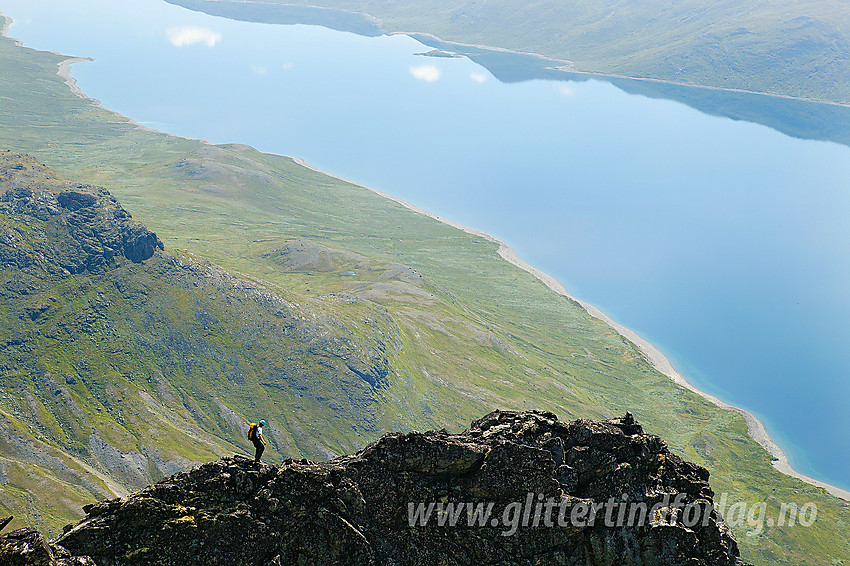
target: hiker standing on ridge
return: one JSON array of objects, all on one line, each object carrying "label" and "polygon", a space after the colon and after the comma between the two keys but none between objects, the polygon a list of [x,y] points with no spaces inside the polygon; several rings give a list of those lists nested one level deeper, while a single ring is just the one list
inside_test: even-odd
[{"label": "hiker standing on ridge", "polygon": [[263,427],[266,424],[264,420],[259,420],[259,426],[255,423],[251,423],[249,430],[248,437],[253,443],[256,451],[255,454],[255,462],[259,463],[265,448],[266,442],[263,435]]}]

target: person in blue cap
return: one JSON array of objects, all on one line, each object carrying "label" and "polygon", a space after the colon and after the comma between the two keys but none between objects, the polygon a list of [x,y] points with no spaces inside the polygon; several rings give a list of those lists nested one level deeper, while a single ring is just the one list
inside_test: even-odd
[{"label": "person in blue cap", "polygon": [[258,425],[253,423],[250,425],[248,437],[253,443],[255,448],[255,462],[259,463],[265,448],[266,442],[263,435],[263,427],[266,425],[265,420],[260,420]]}]

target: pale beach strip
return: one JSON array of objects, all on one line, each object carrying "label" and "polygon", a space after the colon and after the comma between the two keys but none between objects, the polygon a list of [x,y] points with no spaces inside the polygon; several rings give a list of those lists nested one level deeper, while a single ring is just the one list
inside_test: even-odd
[{"label": "pale beach strip", "polygon": [[[77,85],[76,79],[71,76],[71,65],[81,62],[93,61],[95,59],[79,57],[71,57],[61,61],[58,66],[57,74],[64,79],[65,83],[74,95],[83,98],[88,98]],[[8,35],[11,27],[14,22],[13,18],[0,12],[0,36],[9,38],[13,40],[17,46],[24,47],[23,42]],[[53,52],[56,55],[63,56],[63,55]],[[93,99],[89,99],[96,103],[98,102]]]},{"label": "pale beach strip", "polygon": [[799,473],[792,468],[786,454],[769,435],[762,422],[747,410],[731,405],[712,395],[702,391],[687,381],[673,366],[669,359],[654,346],[635,332],[613,320],[593,305],[571,295],[561,283],[552,276],[522,260],[508,244],[488,233],[443,218],[402,199],[381,191],[329,173],[308,164],[301,158],[291,158],[298,164],[317,172],[366,189],[399,204],[412,211],[421,214],[472,235],[481,237],[498,245],[497,253],[505,260],[517,267],[531,274],[553,291],[578,303],[592,316],[601,320],[613,328],[622,336],[637,346],[651,365],[678,385],[695,393],[721,408],[738,412],[745,418],[750,436],[770,453],[773,459],[772,464],[780,472],[825,490],[836,497],[850,501],[850,491],[832,485]]},{"label": "pale beach strip", "polygon": [[747,423],[749,435],[770,453],[773,459],[772,464],[778,471],[824,489],[836,497],[850,501],[850,491],[848,491],[797,472],[791,466],[787,456],[781,448],[769,435],[764,425],[755,415],[744,409],[735,406],[699,389],[685,379],[673,366],[667,357],[654,346],[632,330],[613,320],[593,305],[570,295],[556,279],[519,258],[512,249],[503,242],[491,237],[500,247],[498,251],[499,255],[514,265],[532,274],[552,290],[577,302],[591,315],[607,323],[625,338],[636,345],[655,369],[670,378],[674,383],[695,393],[721,408],[735,411],[743,415]]},{"label": "pale beach strip", "polygon": [[[511,264],[533,275],[551,290],[580,304],[590,315],[603,321],[625,338],[635,344],[654,368],[680,386],[688,389],[722,408],[735,411],[743,415],[747,423],[749,435],[770,453],[773,459],[772,465],[780,472],[825,490],[836,497],[850,501],[850,491],[832,485],[799,473],[793,469],[785,453],[776,442],[771,439],[763,424],[750,412],[725,402],[714,396],[700,390],[686,380],[659,350],[632,330],[614,321],[593,305],[571,295],[557,279],[522,260],[508,244],[488,233],[447,220],[404,200],[378,190],[326,172],[307,164],[303,159],[285,155],[303,167],[363,188],[401,205],[408,209],[453,227],[469,234],[481,237],[498,245],[498,254]],[[60,62],[57,74],[62,77],[73,94],[91,100],[95,105],[99,102],[84,95],[71,76],[71,64],[93,60],[89,58],[71,57]],[[11,18],[0,13],[0,35],[6,36],[12,22]],[[172,134],[149,128],[129,119],[138,127],[168,135]]]},{"label": "pale beach strip", "polygon": [[57,74],[64,79],[65,83],[74,95],[83,98],[89,99],[94,102],[98,102],[87,97],[79,87],[75,78],[71,77],[71,65],[81,62],[89,62],[94,60],[90,58],[76,57],[72,58],[66,59],[59,63]]}]

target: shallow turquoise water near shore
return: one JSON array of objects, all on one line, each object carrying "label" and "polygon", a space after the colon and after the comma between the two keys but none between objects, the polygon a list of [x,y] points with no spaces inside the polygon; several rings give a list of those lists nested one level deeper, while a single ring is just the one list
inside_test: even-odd
[{"label": "shallow turquoise water near shore", "polygon": [[0,0],[0,10],[16,19],[10,33],[32,47],[97,59],[73,68],[82,90],[106,106],[157,129],[219,143],[244,142],[265,151],[302,157],[310,164],[410,201],[441,216],[493,233],[513,245],[521,257],[557,277],[567,288],[659,346],[696,386],[759,415],[800,472],[849,489],[850,477],[850,350],[850,148],[835,143],[791,138],[760,125],[705,115],[675,102],[630,95],[605,82],[532,81],[504,85],[469,59],[440,59],[414,55],[431,49],[405,36],[366,38],[316,27],[251,24],[210,17],[153,0],[114,3],[101,1]]}]

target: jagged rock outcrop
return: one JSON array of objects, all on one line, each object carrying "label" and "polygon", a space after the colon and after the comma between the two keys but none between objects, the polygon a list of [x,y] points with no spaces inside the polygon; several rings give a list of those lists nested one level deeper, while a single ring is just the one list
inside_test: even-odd
[{"label": "jagged rock outcrop", "polygon": [[118,258],[122,257],[137,263],[147,260],[163,245],[154,233],[133,219],[105,189],[58,179],[52,172],[29,157],[7,151],[0,151],[0,267],[9,266],[28,271],[34,270],[54,274],[73,274],[96,270],[115,265]]},{"label": "jagged rock outcrop", "polygon": [[[711,507],[712,496],[707,471],[670,453],[661,438],[646,434],[631,416],[603,421],[560,422],[551,412],[496,412],[474,422],[469,430],[457,435],[444,431],[387,435],[358,453],[322,463],[290,460],[277,467],[255,464],[243,458],[225,458],[167,479],[125,499],[107,501],[86,508],[87,517],[54,542],[54,554],[92,560],[99,566],[136,565],[444,565],[675,565],[741,565],[733,536]],[[620,522],[613,511],[611,525],[600,506],[612,501],[642,504],[649,510],[644,520]],[[486,520],[474,519],[462,504],[491,510]],[[432,512],[426,525],[410,519],[431,504]],[[693,525],[687,509],[705,510],[705,515]],[[591,525],[588,515],[577,512],[595,506],[600,510]],[[551,500],[558,504],[547,517],[546,504]],[[670,502],[680,493],[679,509]]]}]

